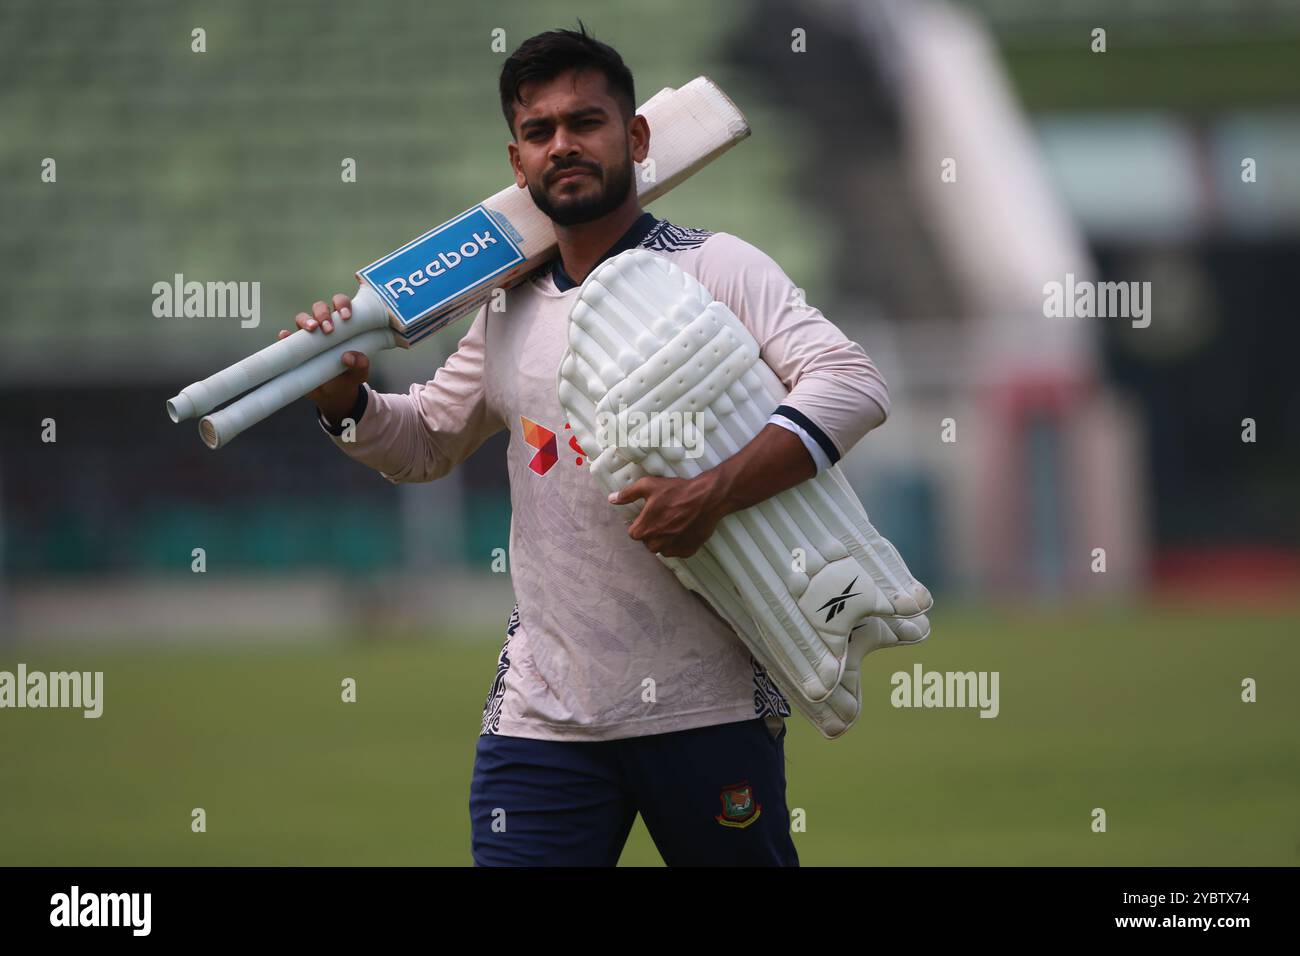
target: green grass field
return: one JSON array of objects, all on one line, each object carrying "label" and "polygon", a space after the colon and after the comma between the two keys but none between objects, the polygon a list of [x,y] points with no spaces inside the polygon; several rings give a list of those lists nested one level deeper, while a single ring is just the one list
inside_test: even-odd
[{"label": "green grass field", "polygon": [[[790,805],[806,811],[806,830],[795,837],[804,865],[945,864],[1293,865],[1300,861],[1300,625],[1300,613],[1282,610],[1244,615],[1202,608],[1149,607],[1139,611],[968,611],[938,614],[932,640],[916,648],[878,652],[867,659],[863,719],[843,740],[825,742],[800,717],[792,718],[787,746]],[[235,648],[0,650],[0,668],[103,670],[105,716],[90,721],[71,711],[0,710],[0,865],[468,864],[467,789],[482,702],[493,674],[500,634],[490,631],[475,641],[408,640]],[[982,720],[975,711],[893,709],[889,676],[920,661],[927,670],[999,670],[1002,713]],[[622,859],[624,865],[659,865],[658,855],[639,821]],[[340,681],[349,676],[358,680],[358,703],[340,702]],[[1258,680],[1258,703],[1239,700],[1244,676]],[[207,810],[207,833],[190,832],[193,807]],[[1106,808],[1107,833],[1090,831],[1092,808]]]}]

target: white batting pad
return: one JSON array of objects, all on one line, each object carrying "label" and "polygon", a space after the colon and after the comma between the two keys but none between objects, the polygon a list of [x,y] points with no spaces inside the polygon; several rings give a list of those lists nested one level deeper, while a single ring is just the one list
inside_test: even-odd
[{"label": "white batting pad", "polygon": [[[604,262],[588,276],[569,315],[568,348],[557,373],[557,393],[580,444],[591,453],[591,473],[606,491],[616,491],[645,475],[690,478],[721,463],[753,439],[788,392],[760,356],[756,341],[734,314],[692,277],[663,257],[635,248]],[[661,558],[685,586],[701,594],[734,629],[781,689],[828,738],[842,734],[860,713],[860,658],[882,646],[916,643],[928,636],[931,595],[910,573],[894,547],[876,531],[838,467],[833,468],[756,506],[724,517],[707,543],[690,559]],[[630,524],[643,504],[621,506]]]}]

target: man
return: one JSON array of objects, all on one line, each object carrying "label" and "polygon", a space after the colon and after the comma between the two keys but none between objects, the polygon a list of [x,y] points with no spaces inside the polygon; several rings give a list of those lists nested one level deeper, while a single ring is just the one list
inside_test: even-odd
[{"label": "man", "polygon": [[[518,184],[554,222],[559,254],[549,267],[507,293],[505,311],[480,310],[457,349],[430,381],[395,395],[370,390],[366,356],[348,352],[345,372],[313,393],[321,425],[344,453],[398,483],[442,478],[500,429],[510,430],[507,459],[513,511],[509,555],[516,602],[483,714],[470,797],[473,857],[477,865],[614,865],[639,811],[667,865],[798,865],[789,827],[783,748],[789,705],[728,625],[654,556],[691,556],[721,519],[804,481],[835,461],[888,414],[886,386],[865,353],[816,310],[800,303],[794,285],[769,257],[735,236],[676,226],[640,210],[633,178],[654,133],[636,112],[633,78],[617,52],[589,36],[581,31],[552,31],[527,39],[505,62],[500,79],[502,109],[513,138],[507,149]],[[574,448],[556,393],[556,370],[566,346],[567,316],[582,280],[604,259],[636,245],[666,256],[697,278],[738,316],[760,344],[762,356],[792,392],[768,425],[738,454],[694,479],[642,478],[612,500],[646,502],[629,528],[586,471],[587,449]],[[324,301],[296,317],[299,328],[333,330]],[[549,435],[558,437],[559,460],[537,454]],[[346,295],[332,299],[344,321],[351,315]],[[348,417],[356,423],[353,442],[338,438]]]}]

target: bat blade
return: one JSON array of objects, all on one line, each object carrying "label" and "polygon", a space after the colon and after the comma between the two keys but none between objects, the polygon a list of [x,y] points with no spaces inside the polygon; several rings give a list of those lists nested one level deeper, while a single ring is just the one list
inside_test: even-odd
[{"label": "bat blade", "polygon": [[[353,317],[345,323],[334,313],[335,333],[299,330],[249,357],[186,388],[167,402],[167,412],[174,422],[204,415],[247,392],[248,396],[222,412],[219,429],[207,422],[204,439],[213,448],[340,373],[343,366],[312,360],[354,337],[390,325],[394,336],[381,342],[368,338],[368,351],[394,344],[407,347],[477,309],[497,289],[512,288],[553,257],[557,247],[553,224],[535,205],[528,190],[511,185],[358,271],[361,286],[353,300]],[[651,128],[649,156],[636,170],[635,181],[641,203],[645,205],[669,191],[750,134],[745,116],[713,81],[701,75],[680,88],[660,90],[639,109]]]},{"label": "bat blade", "polygon": [[[509,289],[555,255],[556,241],[551,220],[537,208],[527,190],[512,185],[357,272],[358,280],[370,286],[386,305],[399,340],[408,345],[477,309],[497,288]],[[742,112],[709,78],[700,76],[679,89],[664,88],[637,111],[646,118],[651,131],[651,151],[634,175],[640,200],[644,205],[663,195],[734,145],[751,132]]]}]

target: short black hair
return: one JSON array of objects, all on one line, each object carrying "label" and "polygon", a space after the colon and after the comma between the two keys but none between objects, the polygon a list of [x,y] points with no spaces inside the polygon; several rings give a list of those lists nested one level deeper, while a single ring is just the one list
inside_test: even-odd
[{"label": "short black hair", "polygon": [[580,19],[578,31],[561,29],[541,33],[527,39],[508,57],[503,66],[499,84],[502,111],[513,138],[516,102],[526,105],[519,95],[519,88],[526,83],[550,80],[570,69],[596,69],[604,74],[609,92],[619,102],[628,121],[635,113],[635,94],[632,74],[617,51],[588,34]]}]

